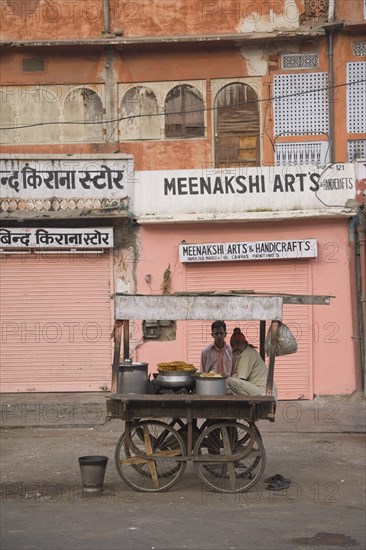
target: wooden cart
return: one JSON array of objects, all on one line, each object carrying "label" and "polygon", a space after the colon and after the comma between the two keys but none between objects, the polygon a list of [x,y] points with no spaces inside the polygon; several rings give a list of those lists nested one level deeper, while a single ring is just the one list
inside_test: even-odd
[{"label": "wooden cart", "polygon": [[115,460],[118,473],[127,485],[138,491],[154,492],[167,490],[181,478],[188,462],[192,462],[195,470],[204,484],[211,490],[228,493],[246,492],[258,482],[265,468],[265,450],[255,421],[262,419],[275,420],[276,401],[272,394],[278,330],[282,317],[283,304],[330,304],[330,296],[260,295],[233,292],[223,294],[211,293],[150,296],[115,294],[115,358],[113,368],[114,385],[117,379],[121,342],[121,325],[124,330],[124,358],[129,357],[129,320],[136,319],[182,320],[223,318],[227,320],[258,320],[260,324],[260,352],[264,360],[264,345],[266,330],[266,320],[270,320],[271,342],[269,353],[268,378],[265,396],[201,396],[193,394],[180,395],[112,394],[107,400],[107,419],[119,418],[125,421],[125,428],[116,446]]}]

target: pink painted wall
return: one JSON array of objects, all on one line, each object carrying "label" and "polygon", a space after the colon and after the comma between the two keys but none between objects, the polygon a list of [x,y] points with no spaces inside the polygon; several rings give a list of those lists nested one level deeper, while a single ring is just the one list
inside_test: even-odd
[{"label": "pink painted wall", "polygon": [[[356,388],[355,350],[354,341],[350,269],[351,249],[348,243],[348,219],[327,220],[305,221],[301,220],[271,223],[247,223],[182,225],[146,226],[141,228],[141,254],[138,269],[138,293],[161,293],[161,285],[164,271],[169,265],[172,273],[172,292],[185,290],[185,265],[180,263],[179,258],[178,247],[183,239],[190,243],[244,241],[259,240],[316,238],[318,242],[319,254],[317,259],[310,260],[312,277],[312,288],[309,293],[335,296],[330,306],[313,306],[312,326],[308,330],[313,343],[312,348],[314,369],[313,376],[313,384],[314,392],[319,395],[344,394],[352,393]],[[135,360],[149,362],[153,371],[158,361],[167,361],[179,359],[186,360],[186,347],[184,322],[179,322],[177,332],[177,339],[173,342],[146,342],[136,352]],[[144,280],[147,274],[151,275],[150,285]]]}]

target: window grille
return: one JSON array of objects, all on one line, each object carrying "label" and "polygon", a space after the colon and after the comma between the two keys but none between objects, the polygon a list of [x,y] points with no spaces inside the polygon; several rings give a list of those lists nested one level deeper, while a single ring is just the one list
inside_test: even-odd
[{"label": "window grille", "polygon": [[351,162],[357,159],[366,159],[366,140],[351,140],[349,141],[348,142],[348,161]]},{"label": "window grille", "polygon": [[277,166],[286,165],[299,165],[316,164],[314,165],[326,164],[328,161],[329,143],[325,140],[320,142],[303,142],[276,144],[275,150],[276,162]]},{"label": "window grille", "polygon": [[312,135],[328,133],[328,91],[327,87],[328,81],[326,73],[318,72],[314,73],[283,74],[275,76],[274,85],[274,107],[275,135]]},{"label": "window grille", "polygon": [[362,133],[366,132],[366,62],[351,62],[347,64],[347,131],[350,133]]},{"label": "window grille", "polygon": [[282,69],[315,69],[319,67],[318,60],[318,53],[302,53],[300,54],[283,54],[281,57],[281,63]]},{"label": "window grille", "polygon": [[353,50],[354,56],[358,56],[361,57],[366,56],[366,41],[362,41],[364,42],[354,42],[353,45]]}]

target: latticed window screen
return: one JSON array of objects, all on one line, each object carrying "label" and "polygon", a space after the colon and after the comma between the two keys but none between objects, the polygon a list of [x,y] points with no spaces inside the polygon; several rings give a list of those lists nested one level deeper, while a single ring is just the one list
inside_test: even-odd
[{"label": "latticed window screen", "polygon": [[366,56],[366,41],[362,41],[364,42],[354,42],[353,45],[353,50],[354,56],[359,56],[361,57]]},{"label": "latticed window screen", "polygon": [[328,133],[328,104],[327,73],[315,72],[317,73],[283,74],[275,76],[274,85],[274,123],[276,136],[285,135],[308,135]]},{"label": "latticed window screen", "polygon": [[276,144],[275,150],[276,162],[278,166],[283,165],[324,164],[328,162],[329,142],[298,142],[296,143]]},{"label": "latticed window screen", "polygon": [[281,61],[282,69],[313,69],[318,68],[318,53],[301,53],[299,54],[283,54],[281,57]]},{"label": "latticed window screen", "polygon": [[366,140],[351,140],[349,141],[348,142],[348,161],[351,162],[356,159],[366,159]]},{"label": "latticed window screen", "polygon": [[362,133],[366,132],[366,62],[351,62],[347,64],[347,129],[349,133]]}]

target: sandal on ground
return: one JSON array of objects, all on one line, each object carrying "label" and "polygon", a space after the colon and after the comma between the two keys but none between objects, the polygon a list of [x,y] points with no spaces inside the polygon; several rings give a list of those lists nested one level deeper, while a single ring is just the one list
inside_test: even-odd
[{"label": "sandal on ground", "polygon": [[290,484],[280,480],[275,480],[267,486],[266,489],[270,490],[277,491],[281,490],[286,489],[290,486]]},{"label": "sandal on ground", "polygon": [[284,483],[290,484],[292,480],[284,478],[281,474],[275,474],[275,475],[266,479],[265,478],[265,483],[269,483],[271,484],[276,481],[280,481]]}]

